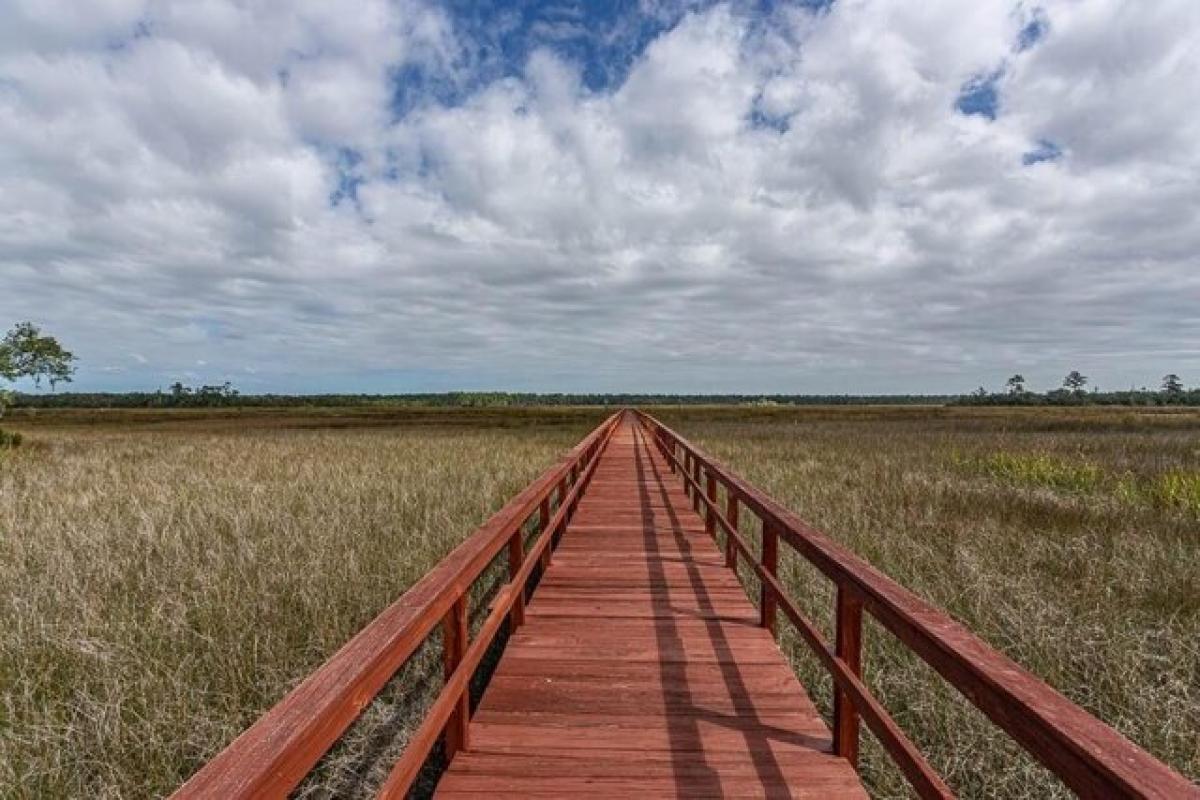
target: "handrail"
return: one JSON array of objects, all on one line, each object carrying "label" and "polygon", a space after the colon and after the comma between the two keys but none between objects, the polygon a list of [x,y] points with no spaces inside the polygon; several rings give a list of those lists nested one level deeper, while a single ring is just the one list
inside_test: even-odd
[{"label": "handrail", "polygon": [[[774,628],[773,604],[778,604],[833,678],[835,686],[834,750],[855,764],[858,751],[858,718],[860,714],[921,797],[950,797],[950,791],[861,681],[862,611],[867,612],[1082,798],[1200,798],[1200,789],[969,631],[966,627],[884,575],[852,552],[819,533],[761,491],[742,480],[699,448],[646,413],[636,411],[639,422],[675,469],[681,472],[698,508],[703,506],[710,534],[718,525],[727,533],[727,564],[736,571],[739,552],[750,563],[762,587],[763,626]],[[786,593],[775,575],[774,543],[782,539],[837,585],[836,644],[832,649]],[[737,529],[738,503],[761,518],[765,558],[759,562]],[[717,508],[717,483],[725,488],[728,505],[724,514]]]},{"label": "handrail", "polygon": [[[296,787],[392,677],[404,665],[440,622],[446,631],[446,685],[384,787],[390,797],[403,795],[444,727],[450,751],[465,743],[468,708],[466,691],[469,679],[506,616],[511,615],[514,625],[523,622],[524,590],[536,564],[547,565],[554,534],[564,526],[623,412],[612,414],[552,467],[538,477],[317,669],[178,789],[174,798],[207,798],[282,797]],[[504,585],[476,640],[467,646],[466,604],[472,584],[506,547],[509,553],[510,582]],[[534,513],[539,519],[539,538],[527,557],[523,552],[522,531]],[[551,501],[557,493],[557,511],[550,516]]]}]

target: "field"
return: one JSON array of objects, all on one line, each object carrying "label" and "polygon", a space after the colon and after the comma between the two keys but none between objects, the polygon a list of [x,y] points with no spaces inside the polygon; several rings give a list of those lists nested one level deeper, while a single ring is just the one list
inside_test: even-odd
[{"label": "field", "polygon": [[[604,416],[601,409],[507,410],[332,410],[312,411],[44,412],[5,423],[25,435],[24,447],[0,454],[0,736],[0,796],[143,796],[170,791]],[[1200,779],[1200,413],[1109,409],[853,408],[662,408],[657,415],[816,525],[928,599],[1183,773]],[[964,797],[1046,797],[1062,789],[878,628],[868,628],[867,681]],[[369,792],[436,685],[432,659],[423,658],[399,678],[301,792],[311,797]],[[833,595],[822,578],[793,557],[782,562],[789,587],[827,628]],[[797,640],[785,634],[784,644],[813,695],[827,712],[830,684]],[[868,746],[864,771],[878,796],[904,796],[903,788],[876,748]]]}]

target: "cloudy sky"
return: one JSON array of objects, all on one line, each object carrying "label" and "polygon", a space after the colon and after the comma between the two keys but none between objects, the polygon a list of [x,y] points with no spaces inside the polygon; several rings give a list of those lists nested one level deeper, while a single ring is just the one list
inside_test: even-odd
[{"label": "cloudy sky", "polygon": [[1106,389],[1156,383],[1169,370],[1200,384],[1200,3],[1195,0],[844,0],[797,2],[428,3],[406,0],[0,0],[0,326],[32,318],[82,357],[75,389],[124,389],[231,380],[245,391],[417,391],[458,389],[815,392],[955,391],[1000,384],[1015,370],[1043,388],[1077,367]]}]

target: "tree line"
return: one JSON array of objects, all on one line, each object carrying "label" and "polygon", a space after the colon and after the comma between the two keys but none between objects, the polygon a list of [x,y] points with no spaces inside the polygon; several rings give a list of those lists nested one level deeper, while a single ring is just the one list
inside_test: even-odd
[{"label": "tree line", "polygon": [[498,408],[532,406],[581,406],[730,405],[859,405],[863,404],[906,405],[951,402],[954,396],[906,395],[833,395],[647,394],[464,392],[394,394],[314,394],[310,395],[246,394],[229,385],[191,387],[176,384],[164,390],[149,392],[101,393],[16,394],[16,406],[27,408],[188,408],[253,407],[340,407],[407,406],[461,408]]},{"label": "tree line", "polygon": [[1061,386],[1043,392],[1031,391],[1024,376],[1016,373],[1007,380],[1003,392],[989,392],[984,386],[967,395],[957,398],[953,403],[961,405],[1110,405],[1159,406],[1163,405],[1200,406],[1200,388],[1186,388],[1178,374],[1172,373],[1163,376],[1157,389],[1145,387],[1114,391],[1100,391],[1094,386],[1089,390],[1089,378],[1077,370],[1072,370],[1064,377]]},{"label": "tree line", "polygon": [[1089,377],[1074,369],[1064,377],[1061,386],[1042,392],[1029,390],[1027,380],[1019,373],[1009,377],[1002,391],[992,392],[982,387],[966,395],[736,394],[459,392],[387,394],[243,394],[229,382],[192,387],[179,382],[152,392],[92,393],[54,393],[59,384],[71,382],[77,358],[53,337],[45,334],[35,325],[26,321],[13,327],[0,342],[0,377],[10,382],[29,377],[38,388],[46,381],[53,393],[15,393],[0,386],[0,417],[8,405],[27,408],[164,408],[410,406],[484,408],[531,406],[777,405],[901,405],[924,404],[983,405],[1179,405],[1200,406],[1200,388],[1186,388],[1177,373],[1163,376],[1158,389],[1145,388],[1103,392],[1089,388]]}]

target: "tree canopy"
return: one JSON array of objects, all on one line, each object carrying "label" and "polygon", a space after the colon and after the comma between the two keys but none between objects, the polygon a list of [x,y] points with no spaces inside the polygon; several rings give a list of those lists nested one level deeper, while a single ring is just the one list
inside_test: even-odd
[{"label": "tree canopy", "polygon": [[0,341],[0,376],[12,382],[23,377],[30,377],[37,387],[44,380],[48,381],[53,390],[59,382],[71,382],[74,370],[75,355],[67,350],[52,336],[44,335],[38,327],[30,322],[23,322],[14,326]]}]

